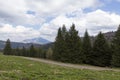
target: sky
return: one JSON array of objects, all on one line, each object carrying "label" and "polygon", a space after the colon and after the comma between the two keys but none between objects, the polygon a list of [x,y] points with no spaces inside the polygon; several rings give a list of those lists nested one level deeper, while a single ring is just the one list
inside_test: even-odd
[{"label": "sky", "polygon": [[73,23],[76,25],[76,29],[79,31],[79,35],[82,36],[83,36],[86,29],[87,29],[90,35],[97,35],[101,30],[104,34],[106,32],[118,30],[117,29],[120,23],[120,0],[0,0],[0,40],[5,40],[9,38],[12,41],[18,42],[28,39],[34,38],[41,37],[50,41],[54,41],[57,33],[58,28],[63,26],[64,23],[66,27],[68,30]]}]

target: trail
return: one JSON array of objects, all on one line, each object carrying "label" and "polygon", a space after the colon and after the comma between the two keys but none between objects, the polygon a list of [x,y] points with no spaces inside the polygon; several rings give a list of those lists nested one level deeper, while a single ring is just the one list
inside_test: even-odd
[{"label": "trail", "polygon": [[79,69],[84,69],[95,70],[100,71],[107,70],[111,71],[109,70],[114,71],[120,71],[120,69],[116,69],[105,67],[100,67],[87,65],[80,65],[76,64],[64,63],[55,61],[42,59],[34,58],[26,57],[22,57],[22,58],[34,61],[36,61],[48,64],[59,65],[59,66],[68,67]]}]

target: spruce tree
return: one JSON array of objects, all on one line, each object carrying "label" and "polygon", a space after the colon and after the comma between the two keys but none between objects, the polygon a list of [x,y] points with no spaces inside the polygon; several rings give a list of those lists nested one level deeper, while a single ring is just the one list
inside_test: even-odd
[{"label": "spruce tree", "polygon": [[63,52],[63,48],[62,48],[63,46],[62,41],[63,43],[62,31],[60,27],[58,30],[58,31],[56,39],[54,44],[53,51],[53,59],[59,61],[61,61],[61,53]]},{"label": "spruce tree", "polygon": [[39,48],[37,53],[37,57],[42,58],[44,58],[44,54],[42,49],[40,48]]},{"label": "spruce tree", "polygon": [[120,67],[120,24],[118,28],[118,29],[115,34],[113,41],[113,48],[114,48],[112,56],[112,66],[119,67]]},{"label": "spruce tree", "polygon": [[65,26],[64,24],[61,30],[61,32],[63,39],[64,41],[66,36],[67,30]]},{"label": "spruce tree", "polygon": [[93,52],[92,57],[93,61],[92,59],[93,63],[91,64],[95,65],[100,66],[109,66],[110,64],[111,59],[111,55],[110,48],[103,34],[100,32],[96,38],[96,39],[93,45]]},{"label": "spruce tree", "polygon": [[85,34],[84,34],[82,46],[84,55],[83,54],[84,60],[84,62],[88,64],[91,64],[91,58],[92,50],[91,41],[88,33],[87,30],[86,30]]},{"label": "spruce tree", "polygon": [[60,55],[61,56],[60,59],[62,62],[66,62],[66,58],[67,54],[66,50],[67,50],[66,44],[65,39],[66,41],[66,34],[68,33],[66,28],[65,25],[63,25],[61,33],[62,33],[62,38],[61,43],[62,45],[61,46],[62,50],[61,48],[62,52]]},{"label": "spruce tree", "polygon": [[16,56],[20,56],[21,54],[21,52],[18,46],[15,50],[16,52]]},{"label": "spruce tree", "polygon": [[12,55],[12,50],[10,41],[9,38],[6,42],[6,44],[4,50],[4,55]]},{"label": "spruce tree", "polygon": [[18,46],[16,49],[12,49],[12,51],[13,55],[19,56],[18,55],[20,52]]},{"label": "spruce tree", "polygon": [[65,41],[65,47],[66,45],[65,49],[66,47],[65,52],[66,54],[64,56],[64,62],[71,62],[71,53],[70,52],[71,48],[70,45],[71,47],[70,42],[70,37],[69,32],[67,32],[65,38],[66,38]]},{"label": "spruce tree", "polygon": [[22,52],[22,56],[27,56],[27,52],[25,47],[23,45]]},{"label": "spruce tree", "polygon": [[29,51],[30,57],[35,57],[36,53],[36,51],[33,44],[30,46],[30,53]]},{"label": "spruce tree", "polygon": [[67,50],[66,48],[67,54],[66,58],[67,56],[68,58],[68,62],[75,63],[82,63],[83,62],[83,58],[82,45],[81,40],[78,34],[78,31],[76,31],[75,26],[73,23],[69,31],[66,35],[66,42]]}]

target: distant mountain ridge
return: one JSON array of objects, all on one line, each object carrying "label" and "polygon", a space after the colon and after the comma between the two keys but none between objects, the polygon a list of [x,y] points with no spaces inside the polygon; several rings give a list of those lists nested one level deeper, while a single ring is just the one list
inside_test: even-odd
[{"label": "distant mountain ridge", "polygon": [[[16,47],[20,48],[24,47],[23,46],[27,48],[29,48],[32,44],[36,47],[41,47],[41,45],[39,44],[28,43],[16,42],[11,42],[12,49],[13,48],[18,48]],[[5,47],[6,41],[4,41],[0,40],[0,49],[3,49]]]},{"label": "distant mountain ridge", "polygon": [[[15,42],[11,42],[11,45],[13,49],[18,48],[23,48],[24,45],[25,48],[29,48],[32,44],[34,45],[34,47],[38,48],[47,49],[52,46],[53,46],[53,43],[44,44],[44,45],[39,44],[31,43],[27,43]],[[5,46],[6,42],[7,41],[4,41],[0,40],[0,50],[3,50]]]},{"label": "distant mountain ridge", "polygon": [[114,36],[115,36],[115,32],[111,31],[112,32],[103,33],[107,41],[108,40],[110,43],[112,41]]},{"label": "distant mountain ridge", "polygon": [[[23,46],[27,48],[29,48],[32,44],[36,47],[39,47],[43,49],[48,49],[48,48],[53,46],[54,45],[54,41],[52,44],[52,42],[44,44],[30,43],[16,42],[11,42],[12,48],[18,48],[16,47],[20,48],[24,47]],[[103,33],[106,39],[110,42],[112,41],[114,36],[115,36],[115,32],[106,32],[108,33]],[[7,42],[0,40],[0,49],[3,49],[5,47],[5,43]],[[96,37],[90,37],[92,42],[93,43]],[[80,38],[83,39],[83,38],[84,37]],[[33,38],[33,40],[34,40],[34,39]]]},{"label": "distant mountain ridge", "polygon": [[43,38],[39,37],[40,38],[35,38],[23,40],[22,42],[25,43],[30,43],[41,44],[41,45],[50,43],[51,42]]}]

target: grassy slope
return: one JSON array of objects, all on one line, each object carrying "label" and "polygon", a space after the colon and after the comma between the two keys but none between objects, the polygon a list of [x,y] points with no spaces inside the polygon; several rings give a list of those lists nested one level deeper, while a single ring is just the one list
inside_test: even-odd
[{"label": "grassy slope", "polygon": [[0,80],[120,80],[120,72],[106,71],[100,71],[86,70],[74,69],[72,68],[62,67],[54,65],[47,64],[33,61],[28,60],[20,58],[21,57],[6,56],[0,55]]}]

